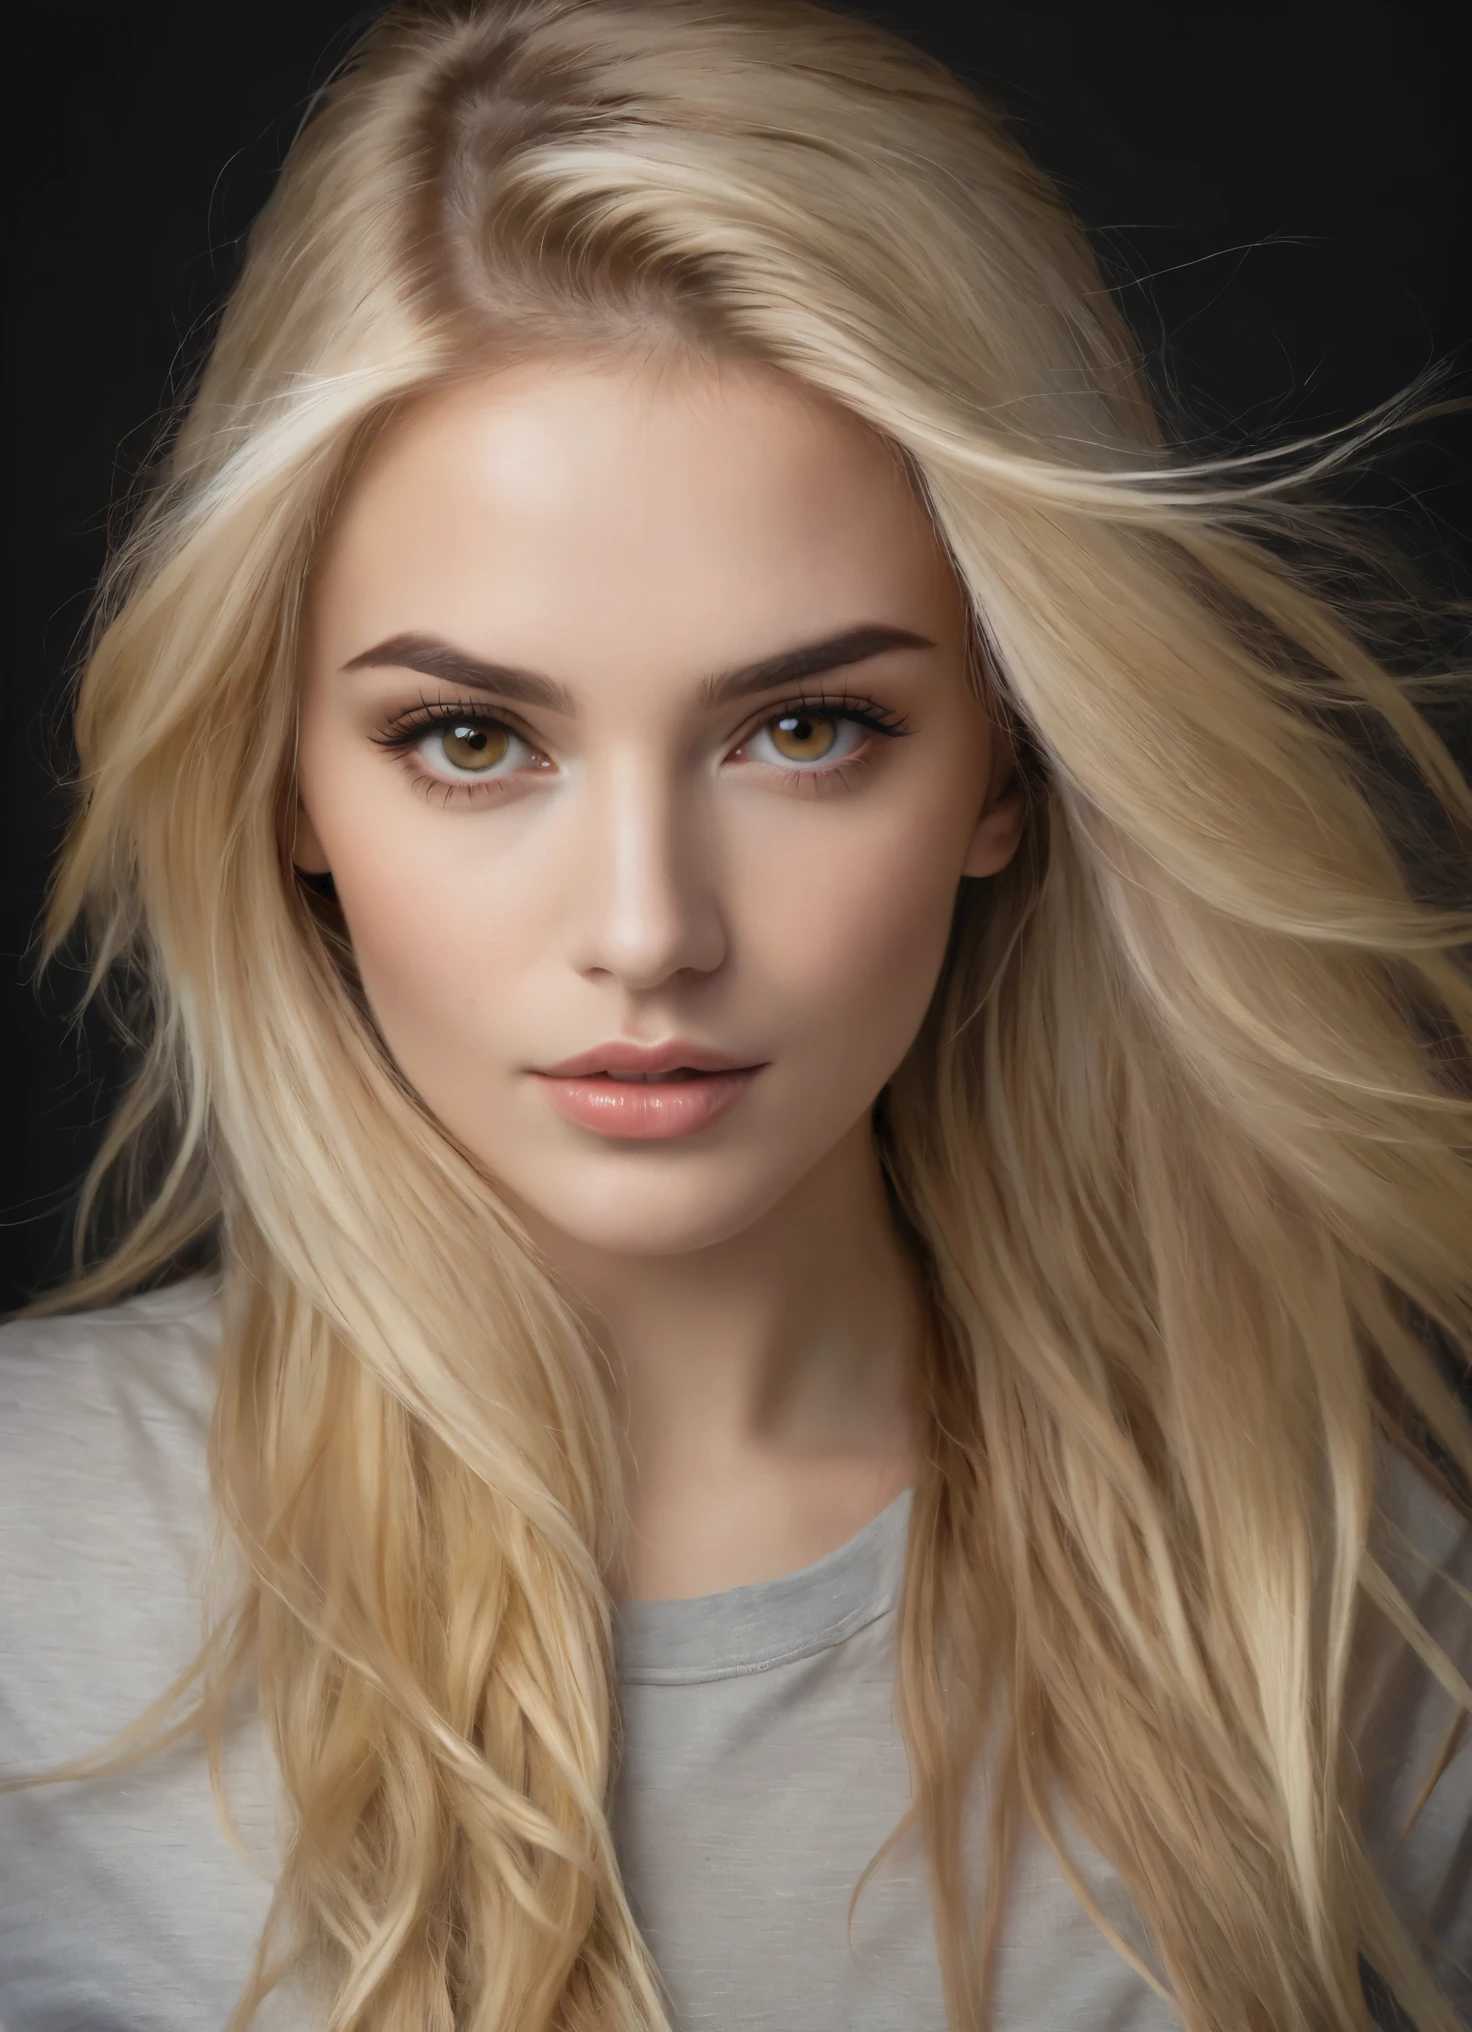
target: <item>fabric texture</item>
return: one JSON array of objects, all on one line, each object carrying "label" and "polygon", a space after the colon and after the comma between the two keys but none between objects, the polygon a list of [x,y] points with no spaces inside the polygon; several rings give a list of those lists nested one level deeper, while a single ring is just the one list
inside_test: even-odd
[{"label": "fabric texture", "polygon": [[[906,1757],[893,1717],[894,1643],[910,1504],[906,1493],[839,1551],[796,1574],[694,1601],[627,1604],[616,1627],[625,1746],[612,1817],[627,1886],[685,2032],[945,2032],[923,1856],[912,1837],[886,1855],[849,1913],[858,1876],[900,1821],[909,1795]],[[0,1773],[34,1772],[91,1750],[156,1699],[197,1649],[210,1526],[205,1450],[219,1319],[208,1283],[196,1279],[94,1314],[0,1328]],[[190,1741],[113,1777],[0,1794],[0,2032],[219,2032],[238,1997],[264,1923],[286,1815],[272,1760],[246,1690],[229,1734],[226,1779],[241,1852],[220,1829],[201,1749]],[[1369,1644],[1363,1651],[1365,1826],[1377,1866],[1408,1919],[1437,1937],[1426,1949],[1455,2002],[1472,2018],[1472,1733],[1462,1742],[1405,1842],[1395,1841],[1455,1710],[1450,1696],[1403,1646]],[[1018,1855],[999,1972],[996,2032],[1178,2032],[1179,2018],[1096,1929],[1031,1827]],[[1394,1522],[1380,1556],[1466,1677],[1472,1677],[1472,1613],[1426,1565],[1422,1553],[1472,1587],[1472,1532],[1397,1456],[1386,1452],[1381,1500]],[[1120,1878],[1060,1811],[1064,1841],[1101,1908],[1158,1976],[1161,1970]],[[319,2017],[308,1997],[285,1990],[260,2015],[261,2032],[310,2032]]]}]

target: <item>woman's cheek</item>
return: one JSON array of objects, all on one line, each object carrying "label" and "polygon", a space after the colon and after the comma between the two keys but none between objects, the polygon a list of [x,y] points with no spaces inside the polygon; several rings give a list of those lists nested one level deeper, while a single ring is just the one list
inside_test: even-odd
[{"label": "woman's cheek", "polygon": [[795,991],[789,1007],[836,1072],[840,1063],[881,1086],[906,1052],[922,1021],[944,959],[959,882],[959,857],[943,834],[939,854],[933,818],[929,829],[918,820],[906,836],[886,838],[882,851],[852,855],[828,869],[825,881],[813,869],[800,889],[789,889],[782,915],[781,954],[773,954],[771,974],[785,977]]},{"label": "woman's cheek", "polygon": [[[364,991],[386,1045],[404,1073],[419,1088],[449,1052],[454,1054],[461,1077],[471,1076],[476,1060],[476,1030],[484,1019],[488,981],[504,970],[506,930],[482,897],[446,870],[404,867],[371,849],[346,864],[335,880]],[[497,968],[497,944],[504,948]]]}]

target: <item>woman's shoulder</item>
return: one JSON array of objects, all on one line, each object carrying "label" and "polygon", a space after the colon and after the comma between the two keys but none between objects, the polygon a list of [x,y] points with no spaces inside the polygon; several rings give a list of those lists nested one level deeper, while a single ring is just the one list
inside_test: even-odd
[{"label": "woman's shoulder", "polygon": [[1358,1709],[1353,1730],[1362,1785],[1361,1816],[1368,1844],[1391,1896],[1414,1927],[1429,1934],[1432,1966],[1458,2008],[1472,2009],[1472,1727],[1455,1734],[1459,1703],[1452,1689],[1455,1678],[1472,1683],[1472,1522],[1420,1467],[1382,1440],[1369,1548],[1374,1559],[1439,1649],[1445,1662],[1422,1656],[1399,1636],[1379,1610],[1362,1620],[1356,1651]]},{"label": "woman's shoulder", "polygon": [[1472,1589],[1472,1518],[1438,1483],[1436,1470],[1413,1459],[1382,1437],[1378,1442],[1375,1510],[1371,1523],[1368,1550],[1388,1579],[1407,1601],[1464,1678],[1472,1680],[1472,1608],[1465,1591]]},{"label": "woman's shoulder", "polygon": [[78,1457],[81,1443],[129,1426],[149,1428],[161,1441],[172,1431],[197,1437],[209,1419],[220,1325],[218,1294],[215,1282],[201,1275],[91,1311],[11,1320],[0,1326],[0,1445],[8,1470],[31,1475]]},{"label": "woman's shoulder", "polygon": [[0,1522],[11,1579],[28,1545],[40,1553],[50,1537],[78,1547],[88,1538],[114,1539],[135,1526],[140,1508],[154,1516],[182,1504],[191,1508],[205,1478],[205,1446],[214,1395],[220,1316],[216,1287],[210,1279],[196,1277],[92,1311],[12,1320],[0,1327]]},{"label": "woman's shoulder", "polygon": [[[90,1312],[13,1321],[0,1328],[0,1780],[37,1775],[110,1748],[119,1729],[137,1722],[195,1660],[205,1629],[204,1579],[214,1530],[206,1455],[221,1319],[214,1283],[196,1278]],[[222,2025],[238,1995],[270,1903],[281,1811],[279,1784],[247,1681],[223,1746],[229,1808],[251,1864],[238,1856],[217,1820],[202,1745],[192,1737],[88,1782],[0,1791],[0,2020],[16,2025]],[[282,1997],[263,2022],[302,2024]]]},{"label": "woman's shoulder", "polygon": [[185,1664],[200,1640],[199,1584],[211,1534],[206,1450],[219,1332],[219,1302],[210,1280],[194,1278],[91,1312],[10,1321],[0,1329],[0,1735],[5,1738],[0,1764],[42,1762],[75,1754],[151,1702]]}]

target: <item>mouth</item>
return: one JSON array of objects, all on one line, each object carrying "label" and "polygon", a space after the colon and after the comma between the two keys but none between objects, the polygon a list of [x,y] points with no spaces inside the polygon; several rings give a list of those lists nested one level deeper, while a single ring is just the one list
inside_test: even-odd
[{"label": "mouth", "polygon": [[554,1109],[568,1121],[602,1136],[622,1140],[652,1141],[686,1137],[710,1126],[737,1105],[763,1068],[762,1064],[744,1063],[675,1041],[663,1046],[644,1046],[622,1042],[600,1047],[534,1073]]},{"label": "mouth", "polygon": [[584,1076],[588,1078],[602,1078],[620,1083],[641,1085],[677,1083],[715,1076],[692,1067],[681,1066],[662,1072],[644,1072],[618,1071],[608,1068],[598,1073]]}]

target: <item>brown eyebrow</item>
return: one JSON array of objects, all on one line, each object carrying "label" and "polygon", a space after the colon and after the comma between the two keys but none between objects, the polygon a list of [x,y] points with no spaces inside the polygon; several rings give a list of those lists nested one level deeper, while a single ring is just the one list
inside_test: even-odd
[{"label": "brown eyebrow", "polygon": [[[411,633],[395,636],[357,655],[342,667],[346,671],[370,667],[404,667],[447,682],[572,717],[575,707],[566,688],[540,673],[480,659],[434,636]],[[717,707],[839,668],[847,667],[894,648],[936,646],[929,638],[895,627],[866,624],[818,642],[796,647],[707,680],[702,690],[707,707]]]},{"label": "brown eyebrow", "polygon": [[480,659],[433,636],[411,633],[394,636],[354,657],[342,667],[346,671],[370,667],[397,667],[415,670],[443,681],[569,716],[576,710],[567,689],[539,673]]},{"label": "brown eyebrow", "polygon": [[707,705],[720,706],[771,689],[864,661],[889,649],[906,647],[927,648],[936,646],[930,639],[896,627],[867,624],[815,643],[791,649],[707,681],[703,691]]}]

